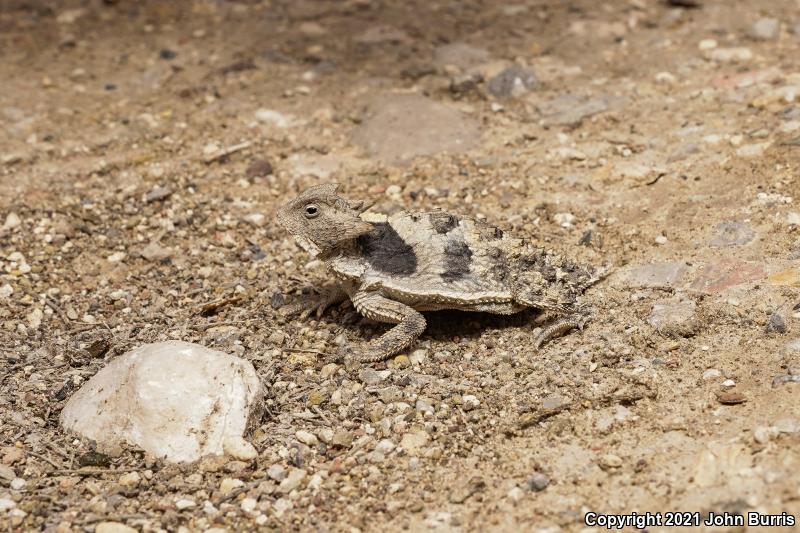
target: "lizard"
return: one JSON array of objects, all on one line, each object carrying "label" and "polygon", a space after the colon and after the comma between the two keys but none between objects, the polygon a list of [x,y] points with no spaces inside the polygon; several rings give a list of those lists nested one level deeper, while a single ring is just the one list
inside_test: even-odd
[{"label": "lizard", "polygon": [[305,318],[314,312],[319,319],[328,307],[349,299],[359,314],[374,321],[394,324],[387,332],[353,355],[360,363],[372,363],[388,359],[413,344],[426,328],[426,320],[422,312],[448,309],[509,315],[531,308],[554,313],[560,317],[542,328],[532,345],[537,350],[546,342],[575,328],[582,329],[591,317],[591,311],[580,299],[585,290],[606,275],[608,268],[593,269],[582,267],[549,250],[512,236],[485,222],[442,211],[395,213],[384,222],[370,222],[361,218],[366,209],[363,202],[351,202],[339,194],[336,182],[312,186],[278,209],[277,220],[308,253],[324,262],[338,283],[316,299],[299,301],[290,305],[289,314],[301,311]]}]

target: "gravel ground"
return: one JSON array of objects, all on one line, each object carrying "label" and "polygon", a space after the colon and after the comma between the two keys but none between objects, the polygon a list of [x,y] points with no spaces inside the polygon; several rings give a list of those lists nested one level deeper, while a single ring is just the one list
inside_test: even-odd
[{"label": "gravel ground", "polygon": [[[796,0],[687,2],[644,0],[547,2],[231,1],[3,1],[0,5],[0,519],[3,531],[332,530],[576,531],[589,511],[800,512],[800,296],[800,210],[797,206],[800,145],[800,4]],[[531,352],[535,313],[511,317],[433,312],[429,329],[413,349],[387,363],[350,371],[324,360],[343,341],[362,343],[385,330],[342,304],[317,321],[284,318],[279,306],[326,276],[273,221],[274,209],[303,188],[336,180],[349,197],[375,201],[374,212],[446,209],[487,220],[589,265],[614,264],[614,274],[587,293],[598,314],[586,328]],[[141,343],[170,339],[198,342],[251,360],[266,388],[266,413],[251,438],[260,455],[251,463],[212,457],[191,465],[171,465],[133,449],[106,456],[58,427],[58,413],[74,390],[117,355]]]}]

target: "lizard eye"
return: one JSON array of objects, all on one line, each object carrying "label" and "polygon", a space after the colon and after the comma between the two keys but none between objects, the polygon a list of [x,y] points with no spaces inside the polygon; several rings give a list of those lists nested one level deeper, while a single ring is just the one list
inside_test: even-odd
[{"label": "lizard eye", "polygon": [[306,218],[311,219],[317,217],[319,214],[319,208],[314,204],[309,204],[305,206],[304,210]]}]

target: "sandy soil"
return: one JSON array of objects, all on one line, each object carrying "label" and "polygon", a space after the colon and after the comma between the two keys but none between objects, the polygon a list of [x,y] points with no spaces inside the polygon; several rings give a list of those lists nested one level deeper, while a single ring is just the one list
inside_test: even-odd
[{"label": "sandy soil", "polygon": [[[704,0],[694,9],[651,0],[546,2],[230,1],[2,1],[0,5],[0,462],[0,530],[92,531],[250,529],[346,531],[410,530],[583,531],[586,512],[674,511],[800,513],[800,339],[798,332],[800,115],[800,3],[794,0],[751,2]],[[342,304],[317,321],[284,318],[278,308],[300,290],[326,277],[273,221],[274,209],[306,186],[337,180],[349,197],[376,201],[373,211],[446,209],[487,220],[590,265],[613,264],[616,273],[587,293],[598,314],[587,327],[533,352],[529,348],[539,318],[533,313],[511,318],[436,312],[422,341],[402,357],[358,372],[327,364],[324,357],[344,338],[359,344],[384,331]],[[59,429],[58,413],[73,390],[125,349],[166,338],[198,342],[252,360],[267,390],[266,414],[251,438],[260,454],[254,462],[207,460],[195,465],[170,465],[132,449],[110,457]],[[99,335],[110,339],[110,349],[86,350]],[[227,304],[202,314],[204,303],[227,299]]]}]

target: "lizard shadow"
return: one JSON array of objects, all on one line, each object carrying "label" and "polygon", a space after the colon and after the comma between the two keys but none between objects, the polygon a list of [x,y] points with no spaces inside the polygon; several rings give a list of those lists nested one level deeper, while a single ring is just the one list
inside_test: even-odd
[{"label": "lizard shadow", "polygon": [[[537,326],[536,320],[543,315],[540,310],[528,308],[512,315],[505,315],[482,312],[477,312],[453,310],[429,311],[423,312],[428,326],[418,340],[431,340],[441,342],[452,342],[454,336],[476,342],[487,332],[512,328],[527,328],[532,329]],[[332,317],[327,315],[321,320],[337,323],[358,336],[367,339],[389,330],[393,325],[373,321],[363,317],[348,305],[343,317]]]},{"label": "lizard shadow", "polygon": [[509,315],[502,315],[493,313],[446,310],[424,313],[427,321],[427,329],[420,338],[444,342],[452,342],[454,336],[471,340],[476,342],[486,333],[497,330],[504,330],[510,328],[523,328],[527,326],[532,330],[537,317],[541,316],[541,311],[534,309],[525,309],[517,313]]}]

